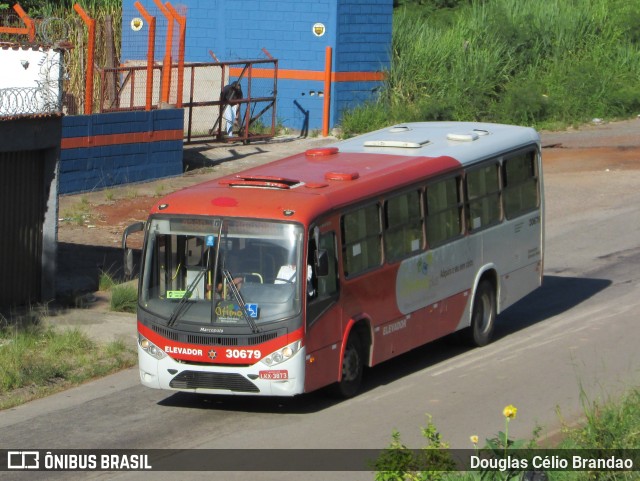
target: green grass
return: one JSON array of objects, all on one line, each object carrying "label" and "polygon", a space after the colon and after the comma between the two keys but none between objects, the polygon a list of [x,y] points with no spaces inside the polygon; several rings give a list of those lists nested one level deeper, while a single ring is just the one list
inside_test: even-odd
[{"label": "green grass", "polygon": [[[44,326],[42,322],[47,313],[46,305],[44,308],[33,307],[26,311],[14,315],[9,319],[0,315],[0,395],[0,410],[4,409],[75,386],[93,378],[100,377],[134,365],[136,361],[135,349],[120,341],[97,343],[79,329],[56,328],[52,325]],[[101,274],[99,282],[100,290],[110,291],[111,295],[110,309],[114,311],[135,313],[137,305],[137,290],[135,282],[119,283],[112,273],[107,271]]]},{"label": "green grass", "polygon": [[137,308],[138,293],[137,292],[137,281],[130,281],[122,283],[117,279],[111,271],[103,271],[99,278],[99,290],[104,291],[110,291],[111,296],[110,305],[110,310],[117,312],[122,312],[135,313]]},{"label": "green grass", "polygon": [[15,323],[10,324],[5,320],[0,331],[0,402],[0,409],[6,409],[28,401],[54,393],[97,377],[103,376],[133,365],[136,359],[133,347],[125,345],[121,340],[102,345],[91,340],[87,335],[76,329],[55,329],[51,327],[44,327],[38,323],[30,323],[22,327],[16,327]]},{"label": "green grass", "polygon": [[[531,125],[539,128],[583,123],[594,118],[621,118],[635,116],[640,110],[640,3],[627,0],[488,0],[463,2],[402,2],[410,5],[396,9],[394,14],[391,65],[384,88],[378,100],[345,113],[341,121],[344,134],[351,135],[397,123],[422,120],[450,120],[487,121]],[[457,8],[437,9],[434,5],[447,3]]]},{"label": "green grass", "polygon": [[98,287],[100,291],[107,291],[111,289],[117,285],[117,281],[114,276],[110,271],[102,271],[99,277]]},{"label": "green grass", "polygon": [[138,295],[136,285],[131,283],[126,283],[113,286],[111,289],[111,310],[121,312],[135,313],[137,308],[137,303]]},{"label": "green grass", "polygon": [[88,198],[86,196],[82,196],[78,202],[71,206],[62,213],[62,217],[67,221],[75,225],[83,225],[88,222],[89,222],[92,216],[91,212],[92,208]]},{"label": "green grass", "polygon": [[637,448],[640,444],[640,387],[630,390],[621,400],[612,400],[603,403],[595,402],[585,402],[585,422],[583,426],[574,429],[564,428],[565,439],[561,442],[559,447],[570,449],[589,449],[595,447],[606,449],[614,449]]},{"label": "green grass", "polygon": [[[504,429],[494,437],[487,440],[483,448],[477,437],[470,432],[470,447],[477,452],[489,449],[488,456],[494,458],[515,458],[527,450],[528,454],[551,456],[550,452],[541,450],[558,450],[555,454],[566,453],[572,454],[588,452],[597,458],[609,458],[612,453],[607,450],[629,450],[632,455],[640,444],[640,388],[631,389],[623,398],[602,403],[586,401],[583,393],[583,422],[577,427],[563,426],[561,440],[552,445],[539,439],[540,427],[535,429],[531,439],[510,439],[509,434],[509,423],[516,422],[516,412],[521,417],[527,415],[508,405],[503,412],[505,419]],[[401,442],[400,433],[393,431],[390,445],[374,463],[376,481],[402,481],[433,480],[452,481],[521,480],[524,469],[501,472],[497,470],[457,472],[450,454],[441,450],[435,458],[432,451],[450,447],[439,433],[431,417],[428,417],[428,425],[421,430],[427,444],[419,450],[411,450]],[[623,481],[640,479],[640,475],[637,471],[606,471],[550,470],[545,472],[550,481],[587,481],[596,480]],[[429,471],[420,471],[425,465]],[[532,470],[530,466],[525,470]]]}]

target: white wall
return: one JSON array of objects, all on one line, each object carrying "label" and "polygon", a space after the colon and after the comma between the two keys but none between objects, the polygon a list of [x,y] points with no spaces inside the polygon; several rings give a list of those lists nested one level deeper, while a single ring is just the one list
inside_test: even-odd
[{"label": "white wall", "polygon": [[5,47],[0,50],[0,111],[0,116],[7,116],[57,112],[61,110],[62,64],[62,55],[60,51],[38,47]]}]

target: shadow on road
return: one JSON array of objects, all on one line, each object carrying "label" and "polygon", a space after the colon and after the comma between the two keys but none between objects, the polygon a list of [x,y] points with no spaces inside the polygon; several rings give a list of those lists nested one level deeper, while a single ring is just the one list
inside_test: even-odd
[{"label": "shadow on road", "polygon": [[[213,147],[209,144],[196,146],[185,146],[183,154],[183,168],[184,172],[188,172],[205,167],[211,167],[257,155],[263,155],[269,153],[272,149],[272,145],[290,143],[307,137],[302,135],[298,137],[290,137],[274,139],[267,141],[258,141],[245,145],[239,143],[233,144],[225,144]],[[283,152],[282,157],[287,156]]]},{"label": "shadow on road", "polygon": [[499,339],[570,310],[610,286],[613,282],[607,279],[566,277],[548,275],[543,278],[542,286],[516,303],[499,316],[494,339]]},{"label": "shadow on road", "polygon": [[[512,306],[499,316],[496,328],[496,339],[503,338],[541,322],[546,321],[575,307],[611,285],[611,281],[604,279],[590,279],[573,277],[545,276],[541,287]],[[184,393],[177,393],[162,400],[159,404],[163,406],[178,407],[193,409],[211,409],[221,411],[284,414],[302,414],[321,411],[343,401],[332,397],[325,389],[320,391],[289,398],[207,395]],[[365,371],[365,376],[361,390],[362,394],[393,382],[444,361],[453,359],[471,349],[457,342],[456,336],[452,335],[417,348],[407,353]]]},{"label": "shadow on road", "polygon": [[[267,151],[259,146],[255,146],[252,150],[243,149],[243,153],[232,147],[228,147],[224,150],[215,151],[221,155],[217,158],[211,157],[211,147],[200,147],[185,149],[183,157],[183,171],[187,172],[206,167],[211,167],[228,162],[235,161],[251,156],[265,153]],[[202,152],[208,152],[207,156]]]}]

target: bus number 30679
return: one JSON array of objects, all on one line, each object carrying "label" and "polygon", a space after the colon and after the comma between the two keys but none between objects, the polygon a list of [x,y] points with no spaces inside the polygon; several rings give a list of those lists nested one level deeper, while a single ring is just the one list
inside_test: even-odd
[{"label": "bus number 30679", "polygon": [[233,359],[261,359],[261,350],[231,349],[226,349],[225,354],[226,358]]}]

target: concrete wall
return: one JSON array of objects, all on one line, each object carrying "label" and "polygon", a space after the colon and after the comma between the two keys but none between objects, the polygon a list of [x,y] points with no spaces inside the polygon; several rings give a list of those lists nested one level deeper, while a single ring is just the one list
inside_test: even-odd
[{"label": "concrete wall", "polygon": [[[392,0],[280,0],[276,1],[240,0],[181,0],[180,5],[186,6],[187,32],[185,55],[187,62],[213,62],[209,52],[213,51],[220,61],[265,58],[262,47],[279,60],[277,118],[286,126],[302,130],[306,119],[309,129],[321,129],[323,116],[325,55],[326,47],[334,49],[331,69],[334,73],[331,106],[330,127],[338,124],[343,110],[375,97],[380,84],[380,72],[389,68],[389,61],[393,4]],[[146,52],[147,27],[135,32],[131,28],[131,19],[141,16],[133,6],[135,0],[123,0],[123,22],[122,61],[144,60]],[[143,5],[157,20],[156,61],[161,61],[164,54],[164,38],[167,29],[165,20],[152,1],[146,0]],[[319,23],[325,25],[325,32],[321,37],[314,33],[314,25]]]},{"label": "concrete wall", "polygon": [[78,193],[127,183],[147,181],[181,174],[183,170],[183,109],[168,109],[167,110],[137,111],[63,117],[62,125],[62,136],[59,167],[59,179],[58,190],[60,194]]}]

